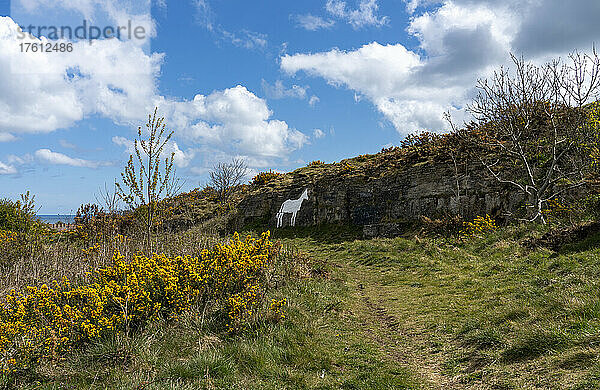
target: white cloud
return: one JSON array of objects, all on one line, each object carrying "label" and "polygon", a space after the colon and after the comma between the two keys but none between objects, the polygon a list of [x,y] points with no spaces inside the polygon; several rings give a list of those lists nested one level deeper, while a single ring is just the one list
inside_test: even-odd
[{"label": "white cloud", "polygon": [[379,27],[385,25],[389,22],[389,18],[386,16],[378,17],[377,14],[378,7],[377,0],[360,0],[360,2],[357,9],[350,9],[345,1],[337,0],[328,0],[326,4],[326,9],[330,14],[343,20],[350,24],[356,29],[368,26],[372,26]]},{"label": "white cloud", "polygon": [[5,142],[9,142],[16,141],[17,139],[15,136],[10,133],[6,132],[0,132],[0,143]]},{"label": "white cloud", "polygon": [[439,129],[444,125],[442,112],[453,107],[446,99],[450,96],[460,97],[463,91],[443,86],[430,85],[418,77],[425,64],[416,53],[408,51],[402,44],[384,46],[374,42],[354,51],[346,52],[335,49],[324,53],[287,55],[281,58],[281,68],[291,74],[304,71],[310,75],[323,77],[332,85],[346,88],[356,91],[365,96],[394,124],[398,131],[404,134],[423,129]]},{"label": "white cloud", "polygon": [[310,14],[303,15],[299,15],[295,16],[296,21],[298,26],[306,30],[311,31],[316,31],[320,29],[329,29],[335,25],[335,21],[331,20],[327,20],[321,17]]},{"label": "white cloud", "polygon": [[62,139],[60,139],[59,142],[60,145],[64,148],[76,150],[77,148],[77,146],[71,143],[66,140]]},{"label": "white cloud", "polygon": [[323,77],[332,85],[349,87],[351,89],[358,90],[371,96],[393,93],[399,86],[410,82],[410,77],[422,64],[418,55],[409,51],[401,44],[384,46],[374,42],[354,51],[347,52],[335,49],[325,53],[286,55],[281,58],[281,66],[283,70],[291,74],[303,70],[309,74]]},{"label": "white cloud", "polygon": [[166,148],[166,153],[169,155],[173,154],[174,164],[176,167],[183,168],[188,167],[190,163],[193,159],[196,153],[192,150],[185,152],[181,150],[176,142],[170,142]]},{"label": "white cloud", "polygon": [[198,142],[229,153],[231,155],[238,154],[267,157],[285,157],[290,151],[300,148],[307,141],[307,137],[302,133],[294,129],[289,128],[286,122],[272,119],[272,111],[268,108],[267,103],[242,86],[238,86],[221,91],[216,91],[207,96],[203,95],[196,95],[192,101],[178,101],[162,99],[159,103],[159,110],[165,113],[169,124],[178,130],[178,133],[189,141]]},{"label": "white cloud", "polygon": [[275,99],[292,98],[305,99],[307,95],[307,88],[297,85],[293,85],[289,89],[284,86],[282,80],[277,80],[274,85],[271,85],[263,79],[262,82],[262,87],[266,94],[268,98]]},{"label": "white cloud", "polygon": [[14,165],[22,165],[29,164],[33,162],[33,158],[34,157],[29,154],[27,154],[21,157],[15,155],[11,155],[7,156],[7,160],[9,164]]},{"label": "white cloud", "polygon": [[196,18],[199,24],[208,30],[212,32],[214,28],[213,23],[214,15],[212,9],[208,0],[195,0],[194,4],[197,10]]},{"label": "white cloud", "polygon": [[61,153],[54,152],[48,149],[38,149],[34,154],[37,159],[44,163],[55,165],[64,165],[76,167],[95,168],[108,165],[108,163],[91,161],[78,158],[73,158]]},{"label": "white cloud", "polygon": [[[291,75],[303,71],[309,75],[323,78],[332,85],[349,89],[359,98],[366,98],[403,134],[419,130],[440,131],[448,128],[442,117],[444,111],[451,110],[458,122],[468,118],[464,108],[473,94],[477,78],[488,77],[495,68],[508,63],[510,51],[539,63],[553,57],[562,56],[574,49],[589,49],[592,42],[600,40],[600,26],[592,15],[600,13],[600,3],[593,0],[583,0],[576,2],[561,2],[557,0],[540,0],[525,2],[510,0],[501,2],[490,0],[405,0],[409,11],[416,12],[422,6],[437,4],[435,9],[412,16],[407,31],[420,41],[420,51],[409,51],[402,44],[382,45],[374,41],[355,50],[344,51],[337,49],[319,53],[287,55],[281,56],[281,68]],[[329,0],[327,7],[334,16],[347,14],[347,4],[338,0]],[[566,20],[580,20],[580,22],[565,24]]]},{"label": "white cloud", "polygon": [[121,136],[114,136],[112,139],[113,143],[119,146],[121,146],[125,148],[127,153],[130,154],[135,154],[134,141]]},{"label": "white cloud", "polygon": [[[59,1],[53,0],[21,0],[12,5],[13,12],[17,13],[21,22],[28,24],[28,17],[32,15],[45,15],[45,25],[78,27],[83,18],[89,24],[94,24],[101,29],[110,26],[117,28],[121,26],[128,26],[130,22],[133,28],[142,27],[144,31],[144,39],[131,38],[130,42],[140,47],[149,47],[150,39],[156,36],[156,27],[151,14],[152,0],[63,0]],[[73,12],[81,14],[81,18],[69,19]],[[57,10],[65,10],[71,12],[57,12]],[[125,34],[124,39],[130,35]],[[72,24],[74,19],[76,23]]]},{"label": "white cloud", "polygon": [[[9,17],[0,17],[0,84],[2,88],[0,99],[3,114],[0,118],[0,133],[9,132],[13,134],[28,133],[46,133],[68,127],[90,115],[97,114],[110,118],[119,123],[127,123],[144,117],[156,92],[155,78],[159,71],[162,58],[160,54],[147,55],[133,43],[120,41],[115,39],[98,41],[91,45],[85,42],[75,43],[73,52],[59,54],[21,53],[16,36],[17,25]],[[32,37],[28,42],[46,42]]]},{"label": "white cloud", "polygon": [[[17,25],[9,17],[0,17],[0,112],[0,140],[8,141],[18,134],[48,133],[69,127],[93,115],[110,119],[116,123],[136,127],[142,123],[155,106],[159,106],[161,114],[165,114],[167,123],[177,130],[177,140],[190,144],[185,151],[173,145],[177,166],[187,167],[195,155],[192,151],[204,145],[232,152],[242,151],[248,155],[284,158],[288,152],[301,147],[307,139],[301,132],[289,128],[286,122],[273,118],[265,100],[259,98],[241,86],[215,92],[207,96],[199,95],[191,102],[159,96],[157,86],[163,55],[158,53],[148,56],[138,47],[129,42],[114,40],[97,41],[90,45],[84,42],[75,43],[72,55],[60,54],[20,53],[16,32]],[[291,91],[297,95],[307,94],[302,87],[297,86]],[[44,42],[46,38],[30,38],[30,42]],[[256,45],[263,45],[258,37],[254,37]]]},{"label": "white cloud", "polygon": [[264,49],[267,45],[267,35],[262,33],[255,32],[247,30],[242,30],[238,33],[230,32],[219,28],[219,30],[223,38],[224,39],[232,43],[233,45],[251,50],[256,49]]},{"label": "white cloud", "polygon": [[17,170],[14,166],[6,164],[0,161],[0,175],[6,175],[17,174],[18,171]]},{"label": "white cloud", "polygon": [[314,138],[319,139],[324,138],[326,134],[320,129],[314,129],[313,134]]},{"label": "white cloud", "polygon": [[[185,152],[180,149],[177,143],[173,141],[171,141],[165,146],[161,159],[169,157],[173,154],[174,165],[178,168],[185,168],[189,166],[196,154],[193,149],[189,149]],[[117,145],[125,148],[125,152],[130,155],[135,155],[135,146],[134,141],[121,136],[114,136],[112,139],[113,143]]]},{"label": "white cloud", "polygon": [[313,107],[320,101],[320,98],[314,95],[309,99],[309,104],[312,108]]},{"label": "white cloud", "polygon": [[213,34],[218,42],[224,41],[238,47],[242,47],[251,50],[262,50],[266,48],[268,44],[268,37],[266,34],[244,29],[234,32],[228,30],[224,28],[219,24],[215,22],[216,16],[212,9],[209,0],[192,0],[196,10],[196,22],[202,27]]}]

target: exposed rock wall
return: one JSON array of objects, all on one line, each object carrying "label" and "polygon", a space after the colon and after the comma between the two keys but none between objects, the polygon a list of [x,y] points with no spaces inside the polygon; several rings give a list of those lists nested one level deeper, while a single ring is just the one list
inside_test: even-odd
[{"label": "exposed rock wall", "polygon": [[[340,168],[341,164],[304,168],[286,175],[281,179],[257,189],[251,188],[238,207],[237,225],[258,224],[275,228],[277,214],[284,200],[299,198],[306,187],[309,192],[309,199],[303,203],[297,215],[296,226],[307,226],[328,223],[352,224],[362,226],[384,224],[395,224],[415,220],[422,216],[435,217],[446,214],[461,215],[466,218],[487,214],[499,217],[504,211],[516,209],[522,202],[520,197],[502,186],[495,180],[489,177],[479,164],[463,164],[461,174],[457,177],[454,165],[448,162],[437,162],[427,161],[407,166],[386,166],[368,161],[346,170]],[[290,225],[291,214],[285,214],[282,226]]]}]

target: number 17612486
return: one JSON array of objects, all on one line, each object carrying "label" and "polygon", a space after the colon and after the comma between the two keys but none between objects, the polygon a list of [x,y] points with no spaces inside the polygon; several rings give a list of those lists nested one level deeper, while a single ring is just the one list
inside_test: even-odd
[{"label": "number 17612486", "polygon": [[69,52],[69,53],[73,51],[73,43],[62,43],[22,43],[19,45],[22,53],[26,53],[30,52],[37,53],[37,52],[44,53],[58,52],[62,53]]}]

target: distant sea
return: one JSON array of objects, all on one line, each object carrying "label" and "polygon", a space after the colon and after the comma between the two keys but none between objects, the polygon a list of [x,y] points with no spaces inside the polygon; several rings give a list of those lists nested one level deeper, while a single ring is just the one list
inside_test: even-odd
[{"label": "distant sea", "polygon": [[68,223],[74,223],[74,221],[75,215],[64,215],[59,214],[55,215],[37,215],[38,218],[42,221],[47,223],[54,224],[59,222]]}]

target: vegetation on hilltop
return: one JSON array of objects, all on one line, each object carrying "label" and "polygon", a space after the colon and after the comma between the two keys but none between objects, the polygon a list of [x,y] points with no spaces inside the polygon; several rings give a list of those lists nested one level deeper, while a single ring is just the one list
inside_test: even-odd
[{"label": "vegetation on hilltop", "polygon": [[[53,232],[35,219],[34,199],[26,194],[20,201],[0,200],[0,388],[178,388],[335,389],[482,388],[596,388],[600,386],[599,231],[597,216],[598,194],[593,184],[598,181],[600,105],[574,95],[561,103],[566,97],[540,94],[542,70],[567,79],[570,71],[553,64],[534,69],[515,59],[522,82],[499,72],[495,84],[481,83],[483,93],[474,107],[481,115],[478,120],[444,135],[424,132],[406,137],[399,146],[330,164],[317,160],[287,175],[271,171],[259,173],[247,184],[240,184],[246,166],[241,160],[215,166],[212,185],[177,195],[172,153],[161,167],[170,134],[156,110],[147,125],[149,139],[139,129],[135,150],[113,195],[107,189],[102,196],[107,206],[83,205],[77,213],[75,230]],[[315,179],[337,180],[341,177],[379,177],[418,164],[447,164],[458,179],[470,164],[477,164],[500,182],[522,189],[526,197],[524,220],[540,222],[500,226],[490,214],[465,221],[457,215],[442,220],[423,218],[419,229],[402,238],[365,240],[357,228],[327,225],[278,230],[273,242],[269,232],[234,233],[232,221],[239,203],[248,197]],[[494,92],[512,98],[503,106],[493,105]],[[115,206],[118,195],[131,209],[120,213]],[[600,62],[595,55],[590,73],[600,77]],[[580,58],[574,53],[575,72]]]}]

